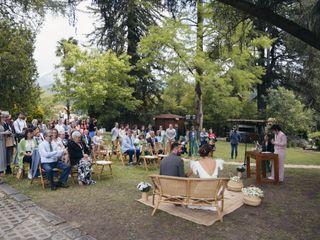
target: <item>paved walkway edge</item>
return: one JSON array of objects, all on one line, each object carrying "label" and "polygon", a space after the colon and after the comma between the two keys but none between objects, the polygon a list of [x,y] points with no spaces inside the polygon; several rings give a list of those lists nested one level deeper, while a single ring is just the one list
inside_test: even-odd
[{"label": "paved walkway edge", "polygon": [[3,184],[0,184],[0,239],[9,240],[28,240],[35,239],[58,240],[95,240],[95,238],[80,230],[80,226],[66,222],[66,220],[36,205],[30,198],[19,192],[4,182]]},{"label": "paved walkway edge", "polygon": [[[286,168],[303,169],[320,169],[320,166],[318,165],[299,165],[289,164],[285,164],[284,167]],[[231,162],[225,161],[224,164],[229,165],[235,165],[239,166],[243,164],[243,162]],[[255,166],[255,163],[250,163],[250,165]]]}]

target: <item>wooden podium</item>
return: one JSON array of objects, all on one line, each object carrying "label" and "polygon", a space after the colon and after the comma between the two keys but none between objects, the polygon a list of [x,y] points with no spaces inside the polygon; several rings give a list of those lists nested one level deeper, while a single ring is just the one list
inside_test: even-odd
[{"label": "wooden podium", "polygon": [[[278,184],[279,182],[279,162],[278,155],[273,153],[264,153],[257,151],[246,151],[245,154],[246,168],[247,174],[247,178],[250,178],[251,174],[256,174],[256,184],[260,186],[262,182],[273,182],[274,184]],[[266,165],[261,163],[267,160],[273,160],[273,165],[275,173],[275,178],[274,180],[270,180],[266,178]],[[250,165],[250,159],[252,158],[256,160],[256,172],[251,172]],[[261,165],[262,167],[262,178],[261,175]]]}]

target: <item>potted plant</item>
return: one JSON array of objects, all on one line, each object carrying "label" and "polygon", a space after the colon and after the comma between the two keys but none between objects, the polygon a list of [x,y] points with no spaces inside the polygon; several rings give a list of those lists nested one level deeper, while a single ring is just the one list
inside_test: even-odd
[{"label": "potted plant", "polygon": [[259,206],[261,203],[261,198],[265,197],[264,196],[264,192],[259,188],[258,187],[250,186],[251,187],[243,188],[242,187],[242,191],[244,195],[244,203],[251,206]]},{"label": "potted plant", "polygon": [[141,192],[142,192],[142,199],[145,201],[149,200],[148,199],[148,192],[150,191],[151,187],[152,187],[150,183],[145,182],[141,182],[137,185],[137,189]]},{"label": "potted plant", "polygon": [[237,167],[237,171],[238,177],[242,178],[242,175],[245,170],[245,165],[244,164],[242,165]]},{"label": "potted plant", "polygon": [[242,181],[239,176],[234,176],[232,177],[231,177],[227,184],[227,186],[228,190],[238,192],[240,192],[243,187],[243,185]]}]

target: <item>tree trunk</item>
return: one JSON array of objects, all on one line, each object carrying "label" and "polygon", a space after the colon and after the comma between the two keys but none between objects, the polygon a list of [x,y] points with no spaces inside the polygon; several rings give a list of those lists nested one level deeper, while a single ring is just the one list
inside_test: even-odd
[{"label": "tree trunk", "polygon": [[[196,73],[197,73],[195,78],[196,82],[195,87],[195,98],[196,120],[196,128],[197,126],[199,131],[202,129],[203,125],[203,112],[202,91],[202,83],[203,71],[200,66],[196,66]],[[197,0],[197,47],[196,52],[197,50],[197,55],[202,55],[203,51],[203,38],[204,34],[203,25],[203,4],[202,0]]]}]

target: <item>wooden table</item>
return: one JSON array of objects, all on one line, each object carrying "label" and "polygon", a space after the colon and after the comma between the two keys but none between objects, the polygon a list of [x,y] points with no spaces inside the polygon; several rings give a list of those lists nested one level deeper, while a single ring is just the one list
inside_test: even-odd
[{"label": "wooden table", "polygon": [[[247,178],[250,178],[251,174],[256,174],[256,182],[259,186],[263,182],[272,182],[276,184],[280,183],[279,182],[279,162],[278,155],[273,153],[262,153],[258,151],[246,151],[245,156],[246,164]],[[273,160],[273,164],[275,175],[275,179],[273,180],[266,179],[266,169],[265,164],[262,164],[262,162],[268,160]],[[250,167],[250,159],[252,158],[256,160],[256,172],[251,172]],[[260,169],[262,165],[262,174],[263,178],[261,178]]]}]

